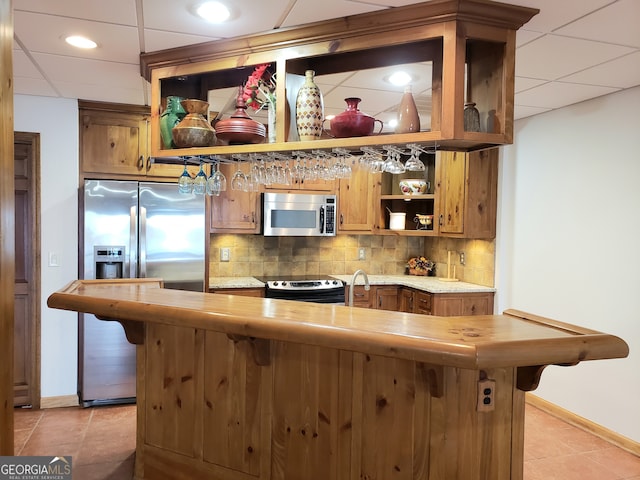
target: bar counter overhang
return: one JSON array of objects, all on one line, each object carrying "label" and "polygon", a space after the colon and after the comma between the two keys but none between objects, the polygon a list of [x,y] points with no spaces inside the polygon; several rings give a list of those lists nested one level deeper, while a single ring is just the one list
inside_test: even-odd
[{"label": "bar counter overhang", "polygon": [[160,279],[76,281],[48,297],[49,307],[96,314],[99,319],[120,321],[130,342],[137,344],[138,417],[136,479],[374,479],[483,480],[522,479],[524,428],[524,392],[535,389],[547,365],[575,365],[581,361],[626,357],[629,346],[617,337],[510,309],[502,315],[442,317],[290,301],[162,289]]}]

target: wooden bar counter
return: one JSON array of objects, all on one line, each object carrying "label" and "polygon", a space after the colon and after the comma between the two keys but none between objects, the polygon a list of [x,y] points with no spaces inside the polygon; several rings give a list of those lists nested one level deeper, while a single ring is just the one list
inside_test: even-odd
[{"label": "wooden bar counter", "polygon": [[440,317],[249,297],[161,289],[161,280],[151,280],[76,281],[48,297],[49,307],[92,313],[100,318],[122,322],[129,340],[138,345],[138,416],[136,479],[305,480],[508,480],[523,479],[524,392],[535,388],[546,365],[574,365],[581,361],[626,357],[628,344],[616,337],[512,310],[500,315],[465,317]]}]

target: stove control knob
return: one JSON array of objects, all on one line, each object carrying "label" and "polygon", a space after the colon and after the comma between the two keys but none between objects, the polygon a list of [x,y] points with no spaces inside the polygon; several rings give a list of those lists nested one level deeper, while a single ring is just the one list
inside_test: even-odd
[{"label": "stove control knob", "polygon": [[285,281],[283,281],[282,284],[282,286],[286,286],[287,282]]},{"label": "stove control knob", "polygon": [[278,286],[279,282],[275,281],[273,282],[273,286]]},{"label": "stove control knob", "polygon": [[333,285],[337,285],[338,284],[337,280],[333,280],[333,283],[332,281]]}]

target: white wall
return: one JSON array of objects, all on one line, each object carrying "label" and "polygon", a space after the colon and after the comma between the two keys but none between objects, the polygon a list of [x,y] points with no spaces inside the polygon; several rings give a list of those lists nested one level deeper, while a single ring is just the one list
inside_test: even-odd
[{"label": "white wall", "polygon": [[625,359],[586,362],[574,367],[548,367],[543,374],[540,387],[534,393],[551,402],[636,441],[640,441],[640,244],[640,87],[631,89],[537,116],[517,121],[514,144],[502,150],[498,225],[496,278],[498,311],[515,308],[619,336],[630,345],[630,356]]},{"label": "white wall", "polygon": [[[41,287],[41,397],[73,395],[77,393],[77,313],[51,309],[46,306],[46,300],[51,293],[77,278],[78,264],[78,210],[77,191],[79,170],[78,115],[77,101],[45,97],[14,95],[14,130],[40,133],[41,169],[41,254],[42,264]],[[49,252],[58,253],[60,267],[48,267]]]}]

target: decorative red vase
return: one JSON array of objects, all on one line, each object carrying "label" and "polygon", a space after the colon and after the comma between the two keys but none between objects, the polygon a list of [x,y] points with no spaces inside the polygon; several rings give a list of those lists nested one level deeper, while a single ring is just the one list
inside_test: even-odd
[{"label": "decorative red vase", "polygon": [[358,109],[358,105],[362,99],[355,97],[345,98],[347,105],[347,109],[334,117],[330,121],[330,132],[326,133],[335,138],[341,138],[367,136],[373,134],[376,121],[380,124],[380,129],[375,134],[381,134],[383,127],[383,122],[373,117],[362,112]]}]

